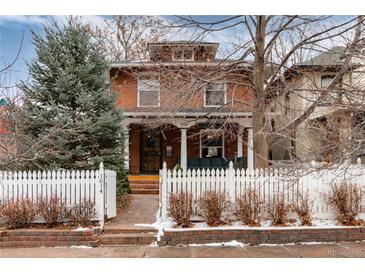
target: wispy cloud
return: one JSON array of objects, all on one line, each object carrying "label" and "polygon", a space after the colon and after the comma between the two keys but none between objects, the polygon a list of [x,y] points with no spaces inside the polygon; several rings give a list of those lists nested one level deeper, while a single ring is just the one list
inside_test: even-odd
[{"label": "wispy cloud", "polygon": [[[15,23],[29,25],[38,25],[44,23],[50,22],[52,19],[58,22],[62,23],[66,22],[66,16],[62,15],[52,16],[43,16],[35,15],[37,16],[18,15],[14,15],[16,16],[10,15],[12,16],[0,16],[0,25],[14,24]],[[83,22],[87,23],[88,24],[92,27],[101,27],[105,26],[105,17],[103,16],[95,15],[91,15],[89,16],[81,16]]]},{"label": "wispy cloud", "polygon": [[15,23],[25,24],[28,25],[41,24],[46,22],[47,21],[47,17],[45,16],[34,16],[16,15],[11,15],[7,16],[0,16],[0,25],[10,24]]}]

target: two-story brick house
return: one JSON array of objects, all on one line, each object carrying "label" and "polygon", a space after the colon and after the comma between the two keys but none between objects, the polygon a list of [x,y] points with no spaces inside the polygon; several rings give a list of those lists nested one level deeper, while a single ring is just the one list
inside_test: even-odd
[{"label": "two-story brick house", "polygon": [[182,168],[211,167],[223,167],[228,165],[228,161],[237,158],[241,166],[253,168],[252,135],[252,116],[250,104],[250,91],[249,86],[250,64],[232,60],[216,60],[216,54],[219,43],[191,42],[181,41],[177,42],[149,43],[148,48],[150,59],[145,61],[112,62],[110,71],[111,89],[115,93],[117,105],[124,111],[123,129],[125,136],[125,163],[130,174],[153,174],[158,172],[164,161],[171,170],[178,163]]}]

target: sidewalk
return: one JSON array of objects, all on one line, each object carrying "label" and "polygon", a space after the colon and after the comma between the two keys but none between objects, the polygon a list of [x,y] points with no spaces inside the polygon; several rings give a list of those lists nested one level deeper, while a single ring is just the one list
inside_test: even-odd
[{"label": "sidewalk", "polygon": [[59,258],[150,258],[243,258],[299,258],[301,257],[314,258],[324,257],[329,258],[350,257],[355,258],[365,258],[365,242],[339,242],[341,243],[321,244],[291,245],[275,246],[255,246],[233,247],[163,247],[141,246],[127,246],[109,247],[87,248],[34,248],[12,249],[0,249],[0,257],[12,258],[13,257],[50,258],[54,257]]},{"label": "sidewalk", "polygon": [[146,195],[141,194],[135,195],[131,195],[131,203],[127,207],[123,209],[118,211],[118,215],[111,221],[106,223],[105,225],[107,228],[126,227],[126,226],[130,227],[136,224],[153,224],[156,220],[156,214],[158,210],[159,203],[159,199],[158,195],[154,195],[150,194]]}]

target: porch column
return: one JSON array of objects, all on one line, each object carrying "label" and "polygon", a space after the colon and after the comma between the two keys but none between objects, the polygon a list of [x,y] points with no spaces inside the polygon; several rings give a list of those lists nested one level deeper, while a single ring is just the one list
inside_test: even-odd
[{"label": "porch column", "polygon": [[254,169],[254,161],[253,144],[253,128],[248,128],[248,133],[247,150],[247,168],[250,169]]},{"label": "porch column", "polygon": [[243,129],[241,126],[238,131],[237,138],[237,158],[242,157],[243,144],[242,140],[243,134]]},{"label": "porch column", "polygon": [[127,171],[129,170],[129,144],[130,146],[129,139],[129,129],[127,125],[126,125],[124,126],[123,127],[124,148],[124,166]]},{"label": "porch column", "polygon": [[181,166],[183,169],[187,169],[187,128],[180,128],[181,134],[181,145],[180,158],[180,162]]}]

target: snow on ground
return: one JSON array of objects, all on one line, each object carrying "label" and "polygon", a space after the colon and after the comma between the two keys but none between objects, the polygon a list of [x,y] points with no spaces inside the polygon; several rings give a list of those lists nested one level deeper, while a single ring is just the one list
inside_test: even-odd
[{"label": "snow on ground", "polygon": [[91,229],[92,228],[83,227],[79,227],[73,230],[74,231],[87,231]]},{"label": "snow on ground", "polygon": [[187,246],[194,247],[204,246],[207,247],[241,247],[246,246],[249,244],[244,244],[241,242],[235,241],[237,240],[233,240],[229,242],[226,242],[213,243],[201,244],[190,244]]},{"label": "snow on ground", "polygon": [[271,229],[308,229],[317,228],[315,229],[321,228],[325,229],[326,228],[336,228],[344,227],[346,226],[338,225],[336,220],[321,220],[317,219],[313,220],[313,226],[301,226],[300,222],[298,221],[294,223],[284,227],[272,226],[270,220],[263,220],[260,227],[252,227],[241,225],[241,222],[235,222],[230,225],[221,226],[215,227],[209,227],[206,222],[193,222],[193,228],[174,228],[174,222],[169,218],[163,222],[159,217],[155,223],[150,226],[152,226],[159,230],[160,234],[161,234],[163,230],[175,230],[179,231],[190,230],[215,230],[220,229],[224,230],[233,229],[243,229],[241,230],[254,229],[264,230]]}]

